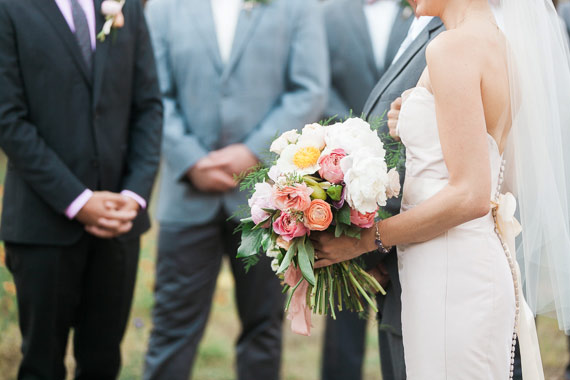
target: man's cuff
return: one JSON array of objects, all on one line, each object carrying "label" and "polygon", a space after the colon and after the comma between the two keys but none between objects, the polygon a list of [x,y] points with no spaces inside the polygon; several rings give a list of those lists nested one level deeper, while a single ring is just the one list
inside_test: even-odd
[{"label": "man's cuff", "polygon": [[146,209],[147,203],[144,198],[143,198],[137,194],[129,190],[125,190],[121,191],[121,194],[130,198],[134,200],[140,205],[141,209],[142,210]]},{"label": "man's cuff", "polygon": [[93,195],[92,191],[88,189],[85,189],[67,208],[65,211],[65,215],[71,220],[75,218],[75,217],[79,212],[85,205]]}]

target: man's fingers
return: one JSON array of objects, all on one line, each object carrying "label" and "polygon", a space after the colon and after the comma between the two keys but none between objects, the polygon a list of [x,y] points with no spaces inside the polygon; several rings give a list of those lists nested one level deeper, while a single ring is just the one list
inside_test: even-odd
[{"label": "man's fingers", "polygon": [[98,227],[105,228],[103,229],[115,231],[119,229],[123,223],[123,222],[120,221],[116,219],[99,218],[97,222],[98,222]]},{"label": "man's fingers", "polygon": [[391,104],[391,109],[394,110],[399,110],[401,109],[402,101],[402,97],[398,97],[398,98],[394,100]]},{"label": "man's fingers", "polygon": [[212,175],[215,181],[220,185],[221,191],[226,191],[230,189],[235,188],[237,185],[236,181],[234,180],[232,176],[225,172],[220,170],[213,172]]},{"label": "man's fingers", "polygon": [[133,227],[133,223],[132,222],[128,222],[121,225],[117,231],[119,235],[122,235],[129,232],[132,228]]},{"label": "man's fingers", "polygon": [[217,153],[211,153],[202,159],[195,165],[198,170],[207,170],[217,168],[223,168],[229,166],[231,163],[231,159],[225,155]]},{"label": "man's fingers", "polygon": [[117,235],[113,232],[96,226],[86,226],[85,229],[90,234],[100,238],[106,239],[110,239],[115,237]]},{"label": "man's fingers", "polygon": [[121,209],[117,210],[109,210],[108,209],[103,218],[112,220],[114,219],[119,221],[120,222],[125,223],[130,222],[136,218],[137,214],[138,213],[134,210],[124,209]]}]

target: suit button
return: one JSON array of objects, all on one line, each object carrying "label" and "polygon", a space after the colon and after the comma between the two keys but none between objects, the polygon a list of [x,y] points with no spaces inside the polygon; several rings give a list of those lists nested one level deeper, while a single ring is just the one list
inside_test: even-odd
[{"label": "suit button", "polygon": [[91,164],[93,168],[97,168],[99,167],[99,163],[98,160],[94,159],[91,162]]}]

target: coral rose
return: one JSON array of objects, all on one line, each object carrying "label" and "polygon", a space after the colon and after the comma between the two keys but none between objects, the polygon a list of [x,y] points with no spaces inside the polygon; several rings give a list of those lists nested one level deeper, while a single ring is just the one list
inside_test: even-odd
[{"label": "coral rose", "polygon": [[364,214],[357,211],[353,209],[351,209],[350,219],[352,224],[356,225],[357,227],[364,228],[369,228],[373,226],[377,212],[364,213]]},{"label": "coral rose", "polygon": [[286,241],[290,241],[295,238],[306,235],[308,231],[306,227],[293,216],[288,213],[284,212],[274,221],[273,226],[274,231],[279,235]]},{"label": "coral rose", "polygon": [[293,186],[285,186],[281,188],[276,188],[274,195],[274,203],[279,210],[284,211],[292,210],[305,211],[310,206],[311,202],[310,196],[313,191],[304,183],[298,183]]},{"label": "coral rose", "polygon": [[326,202],[320,199],[316,199],[311,202],[310,207],[304,212],[305,218],[305,225],[311,230],[319,231],[323,231],[327,229],[330,225],[332,221],[333,217],[330,205]]},{"label": "coral rose", "polygon": [[319,173],[322,178],[334,184],[340,184],[344,178],[344,174],[340,166],[340,162],[342,158],[346,157],[346,152],[342,149],[335,149],[329,154],[321,156],[318,163],[320,166]]}]

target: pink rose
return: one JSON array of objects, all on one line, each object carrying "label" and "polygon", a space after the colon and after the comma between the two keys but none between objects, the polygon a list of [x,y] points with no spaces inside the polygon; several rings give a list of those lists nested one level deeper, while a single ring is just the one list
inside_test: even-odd
[{"label": "pink rose", "polygon": [[281,188],[276,188],[273,201],[277,208],[283,211],[293,210],[304,211],[310,206],[311,202],[310,194],[314,191],[304,183],[298,183],[293,186],[285,186]]},{"label": "pink rose", "polygon": [[286,241],[291,241],[292,239],[306,235],[309,231],[306,227],[293,216],[289,213],[283,212],[277,219],[273,224],[273,228],[275,232],[279,235]]},{"label": "pink rose", "polygon": [[351,209],[351,216],[350,214],[351,223],[361,228],[369,228],[373,226],[374,224],[377,211],[363,214],[353,209]]},{"label": "pink rose", "polygon": [[[255,191],[251,197],[248,201],[251,211],[252,220],[256,225],[262,222],[269,217],[269,213],[268,213],[263,209],[276,209],[272,202],[273,196],[273,189],[271,185],[266,182],[255,184]],[[264,228],[268,228],[271,222],[267,221],[262,227]]]},{"label": "pink rose", "polygon": [[320,166],[319,173],[322,178],[334,184],[340,184],[344,178],[344,174],[340,166],[340,162],[342,158],[346,157],[346,152],[342,149],[335,149],[329,154],[321,157],[318,162]]}]

